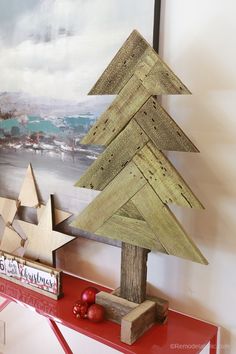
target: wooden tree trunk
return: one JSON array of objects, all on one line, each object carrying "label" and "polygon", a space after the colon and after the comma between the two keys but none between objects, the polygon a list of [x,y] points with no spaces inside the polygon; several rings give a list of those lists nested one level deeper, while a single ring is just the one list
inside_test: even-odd
[{"label": "wooden tree trunk", "polygon": [[146,289],[147,267],[147,258],[149,250],[147,249],[136,246],[122,242],[121,269],[120,295],[120,296],[130,301],[137,303],[141,303],[146,300]]}]

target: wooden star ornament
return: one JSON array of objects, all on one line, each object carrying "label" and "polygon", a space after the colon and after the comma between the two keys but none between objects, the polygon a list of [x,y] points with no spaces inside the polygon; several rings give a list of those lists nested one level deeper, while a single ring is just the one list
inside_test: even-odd
[{"label": "wooden star ornament", "polygon": [[19,220],[18,222],[20,226],[24,232],[27,238],[27,242],[26,249],[24,256],[32,259],[37,260],[47,265],[53,265],[53,251],[61,247],[75,238],[73,237],[53,230],[54,222],[53,223],[54,214],[52,194],[40,218],[38,225],[33,224],[23,221]]}]

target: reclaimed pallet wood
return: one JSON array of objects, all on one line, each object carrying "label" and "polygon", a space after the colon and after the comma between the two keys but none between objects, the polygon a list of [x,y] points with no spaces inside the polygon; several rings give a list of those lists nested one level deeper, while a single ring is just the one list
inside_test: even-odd
[{"label": "reclaimed pallet wood", "polygon": [[[89,93],[94,95],[111,94],[118,94],[123,86],[124,86],[131,76],[137,73],[137,77],[143,80],[142,72],[140,62],[144,61],[143,56],[144,52],[149,48],[149,53],[144,53],[150,57],[150,51],[152,51],[156,59],[155,65],[153,65],[150,74],[144,81],[148,89],[152,91],[151,94],[159,95],[162,94],[189,94],[190,92],[186,87],[167,65],[152,48],[148,42],[144,39],[138,31],[134,30],[99,79]],[[141,71],[141,77],[139,74]]]},{"label": "reclaimed pallet wood", "polygon": [[138,32],[134,30],[128,38],[124,44],[119,50],[109,65],[105,70],[94,86],[89,93],[91,95],[112,94],[118,94],[119,92],[131,77],[133,75],[135,66],[136,66],[142,56],[144,51],[150,46]]},{"label": "reclaimed pallet wood", "polygon": [[104,152],[98,158],[87,170],[82,176],[75,186],[80,187],[93,189],[98,190],[103,190],[118,174],[127,164],[133,157],[149,140],[147,135],[143,131],[140,127],[135,121],[131,120],[124,130],[113,140]]},{"label": "reclaimed pallet wood", "polygon": [[130,162],[113,180],[97,197],[93,200],[70,225],[81,229],[86,231],[95,232],[115,213],[140,189],[147,183],[145,179],[139,170],[133,162]]},{"label": "reclaimed pallet wood", "polygon": [[[143,80],[141,79],[143,86],[149,91],[151,95],[159,95],[166,94],[164,95],[175,94],[192,94],[188,89],[173,72],[160,58],[152,68],[145,78]],[[134,76],[139,77],[139,73],[135,71]]]},{"label": "reclaimed pallet wood", "polygon": [[162,203],[168,204],[172,203],[178,205],[186,207],[197,208],[203,209],[204,207],[181,176],[176,169],[161,151],[160,151],[151,143],[149,143],[145,146],[134,156],[133,161],[143,174],[149,183],[160,198],[164,202]]},{"label": "reclaimed pallet wood", "polygon": [[97,235],[104,236],[111,239],[118,240],[131,244],[135,246],[139,246],[144,248],[158,251],[163,253],[167,253],[159,241],[157,236],[153,232],[150,228],[146,221],[118,215],[115,214],[109,218],[96,232]]},{"label": "reclaimed pallet wood", "polygon": [[147,100],[151,96],[148,92],[144,87],[139,79],[138,79],[133,76],[123,88],[115,99],[105,112],[104,112],[82,140],[81,139],[81,144],[94,144],[108,146],[111,142],[123,129],[128,123],[135,114],[140,108]]},{"label": "reclaimed pallet wood", "polygon": [[209,264],[200,251],[186,233],[174,215],[170,210],[158,197],[149,184],[147,184],[133,196],[132,200],[137,208],[144,217],[152,230],[157,236],[160,242],[170,256],[172,255],[190,260],[196,262],[204,264]]},{"label": "reclaimed pallet wood", "polygon": [[[156,307],[155,311],[156,313],[156,321],[161,324],[165,323],[167,319],[168,316],[169,304],[168,300],[156,296],[152,296],[147,294],[146,296],[146,300],[149,300],[155,303]],[[112,293],[113,295],[120,296],[120,288],[116,288]]]},{"label": "reclaimed pallet wood", "polygon": [[121,322],[122,317],[123,317],[139,305],[135,303],[109,293],[101,291],[102,292],[97,293],[96,296],[96,303],[101,305],[105,307],[106,311],[106,318],[116,323],[120,324]]},{"label": "reclaimed pallet wood", "polygon": [[[121,297],[138,304],[142,303],[146,298],[147,269],[147,259],[149,250],[138,246],[135,246],[125,242],[122,242],[121,263],[120,293]],[[130,262],[131,258],[134,261]]]},{"label": "reclaimed pallet wood", "polygon": [[117,215],[129,218],[140,220],[144,220],[143,216],[140,214],[138,210],[135,206],[131,200],[130,200],[120,208],[114,215]]},{"label": "reclaimed pallet wood", "polygon": [[39,204],[39,200],[38,198],[36,185],[31,164],[30,163],[27,169],[25,178],[21,187],[20,193],[18,198],[21,206],[33,207],[37,207]]},{"label": "reclaimed pallet wood", "polygon": [[147,300],[145,301],[122,318],[121,323],[121,341],[125,343],[130,345],[134,343],[138,338],[154,325],[156,321],[155,310],[155,303],[151,301]]},{"label": "reclaimed pallet wood", "polygon": [[74,239],[74,237],[58,232],[53,230],[54,223],[53,220],[52,197],[51,196],[41,217],[38,225],[36,225],[20,220],[17,221],[25,234],[27,238],[26,249],[24,255],[27,258],[39,261],[44,264],[52,266],[53,264],[53,251],[66,244]]},{"label": "reclaimed pallet wood", "polygon": [[141,126],[144,131],[159,150],[177,151],[194,152],[199,152],[195,146],[176,123],[158,102],[156,98],[152,96],[147,101],[141,108],[134,117],[137,123]]},{"label": "reclaimed pallet wood", "polygon": [[13,221],[17,211],[19,204],[17,201],[11,199],[0,197],[0,214],[2,217],[5,224],[12,224]]}]

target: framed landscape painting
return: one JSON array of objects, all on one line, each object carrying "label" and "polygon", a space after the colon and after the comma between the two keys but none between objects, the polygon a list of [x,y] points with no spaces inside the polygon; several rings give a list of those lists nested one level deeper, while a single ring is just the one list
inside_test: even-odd
[{"label": "framed landscape painting", "polygon": [[0,2],[0,167],[0,196],[17,199],[28,164],[32,164],[40,199],[46,204],[50,194],[54,194],[56,206],[77,215],[94,197],[99,192],[73,187],[75,183],[86,169],[97,157],[102,150],[100,146],[84,146],[79,143],[81,139],[95,122],[101,113],[105,110],[115,97],[109,96],[86,96],[89,91],[133,29],[137,29],[151,44],[153,40],[153,28],[159,28],[154,21],[155,1],[119,0],[9,0]]}]

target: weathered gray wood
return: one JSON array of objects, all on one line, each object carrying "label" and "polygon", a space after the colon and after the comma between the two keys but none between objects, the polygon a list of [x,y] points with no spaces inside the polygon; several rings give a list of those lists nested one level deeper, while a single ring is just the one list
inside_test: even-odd
[{"label": "weathered gray wood", "polygon": [[140,189],[147,183],[145,179],[134,163],[130,162],[113,180],[82,212],[71,225],[79,228],[86,231],[95,232],[119,209]]},{"label": "weathered gray wood", "polygon": [[155,302],[156,306],[156,321],[159,323],[165,323],[168,317],[169,303],[168,301],[159,297],[153,296],[149,296],[149,295],[145,298],[148,300]]},{"label": "weathered gray wood", "polygon": [[142,56],[144,51],[148,48],[149,44],[145,40],[136,30],[134,30],[117,53],[89,93],[91,95],[118,94],[121,89],[127,82],[134,73],[135,67],[138,62]]},{"label": "weathered gray wood", "polygon": [[120,208],[116,213],[116,215],[122,216],[124,217],[128,217],[133,219],[144,220],[143,216],[140,214],[138,210],[135,206],[131,200],[130,200]]},{"label": "weathered gray wood", "polygon": [[149,139],[140,126],[132,119],[122,132],[114,139],[103,153],[99,157],[88,169],[82,176],[79,181],[75,185],[78,187],[89,188],[97,190],[103,190],[117,175],[132,158],[148,141]]},{"label": "weathered gray wood", "polygon": [[148,143],[143,149],[134,156],[133,160],[150,184],[162,201],[166,204],[173,203],[181,206],[195,208],[204,208],[201,203],[175,168],[162,152],[157,149],[152,143]]},{"label": "weathered gray wood", "polygon": [[106,111],[102,114],[98,120],[83,139],[81,141],[82,144],[92,144],[103,145],[107,146],[123,129],[128,123],[133,116],[147,100],[151,96],[148,92],[143,86],[140,80],[133,76],[131,78],[118,95]]},{"label": "weathered gray wood", "polygon": [[[168,318],[169,302],[166,300],[162,298],[154,296],[147,295],[145,300],[149,300],[155,303],[156,305],[156,321],[159,323],[165,323]],[[120,296],[120,288],[116,288],[112,293],[113,295]]]},{"label": "weathered gray wood", "polygon": [[147,266],[147,258],[149,250],[123,242],[122,242],[121,265],[121,271],[120,292],[120,296],[130,301],[141,304],[145,300],[146,296],[146,288]]},{"label": "weathered gray wood", "polygon": [[121,323],[121,319],[132,310],[136,308],[139,305],[137,304],[129,301],[120,297],[104,292],[100,291],[96,296],[96,303],[101,305],[105,307],[106,315],[107,319],[119,324]]},{"label": "weathered gray wood", "polygon": [[157,236],[160,242],[167,252],[168,254],[188,259],[192,261],[204,264],[208,264],[207,261],[193,242],[188,236],[169,208],[164,204],[162,202],[148,183],[132,198],[132,200],[149,225],[152,230]]},{"label": "weathered gray wood", "polygon": [[[159,57],[159,59],[147,75],[142,81],[144,87],[149,91],[151,95],[175,94],[192,94],[188,89],[174,73]],[[134,75],[139,77],[139,72],[135,71]]]},{"label": "weathered gray wood", "polygon": [[155,304],[151,301],[147,300],[123,317],[121,323],[121,341],[127,344],[131,345],[143,334],[150,328],[154,325],[156,319],[155,312]]},{"label": "weathered gray wood", "polygon": [[142,36],[135,30],[131,34],[98,80],[94,87],[92,89],[89,94],[97,95],[106,94],[118,94],[122,88],[134,74],[142,80],[143,78],[143,68],[147,69],[147,75],[144,81],[144,86],[148,89],[151,94],[186,94],[191,93],[167,65],[163,61]]},{"label": "weathered gray wood", "polygon": [[163,247],[160,243],[156,235],[152,231],[147,223],[143,220],[135,219],[115,214],[104,223],[96,232],[97,235],[104,236],[108,238],[118,240],[129,243],[129,244],[161,252],[166,253],[165,249]]},{"label": "weathered gray wood", "polygon": [[146,133],[159,150],[178,151],[198,152],[198,150],[176,123],[158,102],[156,98],[152,96],[147,101],[141,108],[134,117],[137,122],[142,128]]}]

